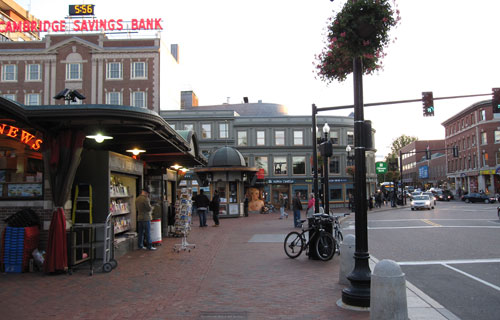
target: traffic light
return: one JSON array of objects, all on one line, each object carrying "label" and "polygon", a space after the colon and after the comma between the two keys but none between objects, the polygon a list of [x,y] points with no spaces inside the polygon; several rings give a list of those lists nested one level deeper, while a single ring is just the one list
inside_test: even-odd
[{"label": "traffic light", "polygon": [[493,88],[493,94],[492,103],[493,113],[500,113],[500,88]]},{"label": "traffic light", "polygon": [[434,112],[433,93],[431,92],[422,92],[423,112],[423,116],[434,116]]},{"label": "traffic light", "polygon": [[431,158],[431,150],[430,152],[429,147],[427,147],[425,152],[426,158],[426,160],[430,160]]},{"label": "traffic light", "polygon": [[457,158],[459,155],[459,148],[458,146],[454,146],[453,149],[453,157]]}]

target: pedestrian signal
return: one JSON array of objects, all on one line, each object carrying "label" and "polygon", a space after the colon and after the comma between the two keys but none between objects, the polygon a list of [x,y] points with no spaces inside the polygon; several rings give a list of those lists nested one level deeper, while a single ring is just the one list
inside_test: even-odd
[{"label": "pedestrian signal", "polygon": [[423,116],[434,116],[434,112],[433,93],[431,92],[422,92],[423,112]]}]

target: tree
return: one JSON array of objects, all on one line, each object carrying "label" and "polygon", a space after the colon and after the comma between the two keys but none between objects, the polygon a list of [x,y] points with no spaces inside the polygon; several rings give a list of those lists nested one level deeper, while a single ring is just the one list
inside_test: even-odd
[{"label": "tree", "polygon": [[418,137],[408,136],[404,134],[394,140],[393,141],[391,145],[391,153],[385,159],[389,158],[391,154],[394,155],[394,156],[399,157],[399,151],[405,146],[413,142],[418,140]]}]

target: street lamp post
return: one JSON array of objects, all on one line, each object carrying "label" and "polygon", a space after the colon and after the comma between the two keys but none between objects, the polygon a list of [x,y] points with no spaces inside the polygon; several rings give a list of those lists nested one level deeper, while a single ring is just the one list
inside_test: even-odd
[{"label": "street lamp post", "polygon": [[319,212],[319,199],[318,172],[318,168],[317,145],[317,116],[316,118],[317,112],[317,108],[314,103],[312,106],[312,129],[313,141],[312,145],[313,161],[313,166],[314,170],[313,177],[313,191],[316,199],[315,204],[314,212]]},{"label": "street lamp post", "polygon": [[323,194],[324,212],[329,214],[329,180],[328,175],[329,157],[331,157],[333,152],[332,142],[328,139],[328,135],[330,131],[330,128],[326,122],[323,128],[324,138],[323,142],[319,146],[320,153],[323,158]]},{"label": "street lamp post", "polygon": [[356,57],[353,62],[354,92],[354,111],[355,163],[355,190],[354,194],[355,206],[355,249],[354,258],[355,262],[354,269],[347,277],[350,282],[350,287],[346,288],[342,291],[342,302],[347,305],[362,307],[370,307],[370,301],[371,271],[369,265],[367,219],[366,174],[365,143],[367,143],[364,130],[365,126],[363,107],[363,91],[362,80],[363,66],[361,57]]}]

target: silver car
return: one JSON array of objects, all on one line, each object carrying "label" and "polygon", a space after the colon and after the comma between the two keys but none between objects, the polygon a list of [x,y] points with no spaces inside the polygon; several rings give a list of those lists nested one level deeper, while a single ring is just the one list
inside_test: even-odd
[{"label": "silver car", "polygon": [[430,210],[434,209],[433,200],[427,195],[419,195],[414,197],[411,201],[411,210],[426,209]]}]

